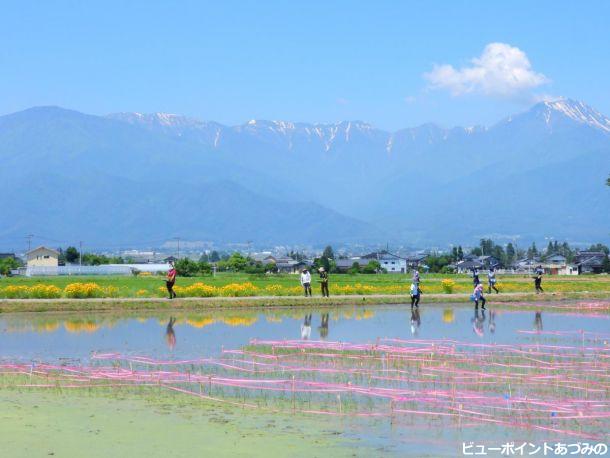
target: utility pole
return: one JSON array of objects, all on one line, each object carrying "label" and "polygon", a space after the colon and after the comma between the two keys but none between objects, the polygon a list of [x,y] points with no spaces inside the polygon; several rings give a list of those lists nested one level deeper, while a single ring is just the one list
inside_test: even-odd
[{"label": "utility pole", "polygon": [[79,266],[82,267],[82,241],[79,241]]},{"label": "utility pole", "polygon": [[177,258],[180,259],[180,237],[176,237],[174,238],[177,242]]},{"label": "utility pole", "polygon": [[28,252],[31,251],[31,240],[33,236],[33,234],[29,234],[26,236],[28,243]]}]

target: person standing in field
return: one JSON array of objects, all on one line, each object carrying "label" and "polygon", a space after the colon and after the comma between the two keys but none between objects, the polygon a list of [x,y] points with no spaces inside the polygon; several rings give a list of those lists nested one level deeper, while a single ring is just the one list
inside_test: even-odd
[{"label": "person standing in field", "polygon": [[173,299],[177,296],[173,288],[175,284],[176,278],[177,273],[173,262],[170,262],[170,268],[167,274],[166,281],[166,285],[169,295],[169,299]]},{"label": "person standing in field", "polygon": [[496,287],[496,282],[495,271],[493,267],[490,267],[489,271],[488,272],[488,293],[491,294],[492,287],[495,291],[497,295],[499,293],[499,291]]},{"label": "person standing in field", "polygon": [[420,299],[421,291],[418,284],[414,282],[411,285],[410,289],[411,301],[411,308],[413,309],[414,305],[417,309],[419,307],[419,303]]},{"label": "person standing in field", "polygon": [[304,292],[306,298],[308,296],[310,297],[312,296],[311,283],[311,276],[310,272],[306,269],[303,269],[300,279],[302,287],[304,288]]},{"label": "person standing in field", "polygon": [[322,296],[325,297],[329,297],[329,276],[324,267],[320,267],[319,272],[321,287]]},{"label": "person standing in field", "polygon": [[475,305],[475,310],[478,309],[479,301],[481,301],[482,305],[482,310],[486,310],[485,309],[486,300],[483,294],[483,286],[480,282],[475,286],[473,294]]},{"label": "person standing in field", "polygon": [[540,265],[536,270],[536,275],[534,278],[535,287],[536,291],[537,294],[542,293],[544,293],[544,291],[542,287],[541,288],[543,271]]}]

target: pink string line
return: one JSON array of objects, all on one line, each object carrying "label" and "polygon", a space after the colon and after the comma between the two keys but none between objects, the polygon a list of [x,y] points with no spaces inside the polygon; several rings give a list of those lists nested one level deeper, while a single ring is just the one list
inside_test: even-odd
[{"label": "pink string line", "polygon": [[[30,381],[16,386],[43,389],[111,388],[155,386],[182,394],[243,407],[281,411],[250,402],[265,392],[278,399],[292,397],[293,408],[284,412],[362,417],[383,417],[399,414],[409,417],[458,418],[476,426],[480,421],[515,428],[536,429],[587,438],[601,438],[599,423],[610,417],[610,382],[610,346],[589,344],[577,346],[540,344],[508,345],[469,343],[446,339],[379,339],[376,343],[358,344],[343,342],[284,340],[253,340],[249,350],[224,350],[219,358],[202,358],[178,360],[157,360],[150,357],[97,352],[90,357],[94,365],[0,364],[0,373],[5,376],[29,377]],[[301,405],[309,395],[309,402],[320,402],[324,405],[337,405],[337,409],[303,409]],[[349,400],[351,407],[343,412],[341,398]],[[571,336],[575,333],[566,333],[559,336]],[[244,396],[243,401],[233,399]]]}]

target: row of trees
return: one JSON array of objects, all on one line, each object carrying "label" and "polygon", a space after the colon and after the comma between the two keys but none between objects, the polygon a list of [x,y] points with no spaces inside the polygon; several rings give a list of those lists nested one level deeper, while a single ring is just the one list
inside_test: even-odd
[{"label": "row of trees", "polygon": [[60,248],[59,263],[62,264],[76,264],[80,262],[84,265],[120,264],[125,263],[125,260],[119,256],[108,256],[92,253],[82,253],[82,260],[81,258],[81,254],[75,247],[71,246],[64,250]]},{"label": "row of trees", "polygon": [[[526,257],[531,259],[536,258],[543,262],[554,255],[563,255],[568,263],[573,262],[576,254],[579,251],[572,247],[567,242],[549,241],[545,250],[539,250],[534,241],[526,250],[515,247],[510,241],[505,246],[497,244],[491,239],[481,239],[479,245],[471,249],[470,254],[477,256],[492,256],[499,260],[502,265],[508,266],[517,260]],[[425,260],[430,272],[448,272],[451,270],[448,266],[453,263],[463,260],[465,256],[462,246],[453,247],[450,254],[432,254]],[[609,248],[605,245],[600,243],[589,246],[588,251],[604,252],[606,255],[604,262],[604,271],[610,273],[610,260],[608,256],[610,252]]]}]

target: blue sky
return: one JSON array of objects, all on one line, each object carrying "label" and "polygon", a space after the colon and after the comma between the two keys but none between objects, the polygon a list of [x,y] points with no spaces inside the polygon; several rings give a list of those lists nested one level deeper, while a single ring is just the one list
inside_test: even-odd
[{"label": "blue sky", "polygon": [[388,130],[432,121],[447,126],[492,123],[543,98],[564,96],[584,101],[610,116],[610,2],[514,1],[328,2],[324,1],[112,2],[3,2],[0,20],[0,113],[8,113],[38,105],[57,105],[95,114],[123,111],[178,113],[233,125],[253,118],[319,122],[360,119]]}]

